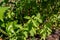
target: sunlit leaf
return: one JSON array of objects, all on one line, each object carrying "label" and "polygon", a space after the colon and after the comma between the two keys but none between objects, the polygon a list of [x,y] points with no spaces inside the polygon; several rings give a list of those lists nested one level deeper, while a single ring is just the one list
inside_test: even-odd
[{"label": "sunlit leaf", "polygon": [[38,22],[36,20],[32,20],[33,25],[36,27],[38,26]]},{"label": "sunlit leaf", "polygon": [[24,34],[27,39],[28,36],[26,31],[22,33]]},{"label": "sunlit leaf", "polygon": [[2,19],[4,15],[4,12],[9,8],[7,7],[0,7],[0,19]]},{"label": "sunlit leaf", "polygon": [[27,19],[31,19],[30,18],[29,16],[27,16],[23,18]]}]

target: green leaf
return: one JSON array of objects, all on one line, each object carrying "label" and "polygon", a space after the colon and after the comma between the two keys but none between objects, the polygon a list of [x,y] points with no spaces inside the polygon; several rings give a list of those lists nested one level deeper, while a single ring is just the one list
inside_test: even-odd
[{"label": "green leaf", "polygon": [[27,0],[29,4],[31,1],[31,0]]},{"label": "green leaf", "polygon": [[31,21],[32,20],[28,20],[27,24],[29,24]]},{"label": "green leaf", "polygon": [[34,15],[30,18],[34,18],[36,16]]},{"label": "green leaf", "polygon": [[30,34],[32,36],[34,36],[34,33],[31,29]]},{"label": "green leaf", "polygon": [[60,19],[60,15],[59,14],[58,19]]},{"label": "green leaf", "polygon": [[43,37],[44,40],[45,40],[47,33],[45,32],[42,37]]},{"label": "green leaf", "polygon": [[39,22],[42,23],[42,21],[40,13],[39,12],[36,16],[36,17],[33,18],[35,19]]},{"label": "green leaf", "polygon": [[36,16],[38,18],[42,17],[41,16],[39,12]]},{"label": "green leaf", "polygon": [[7,7],[0,7],[0,19],[2,19],[4,15],[4,12],[9,8]]},{"label": "green leaf", "polygon": [[36,29],[32,27],[32,31],[33,31],[35,35],[36,33]]},{"label": "green leaf", "polygon": [[24,28],[24,30],[28,30],[28,28]]},{"label": "green leaf", "polygon": [[41,29],[40,34],[42,34],[45,30],[46,29]]},{"label": "green leaf", "polygon": [[30,31],[30,35],[33,36],[34,36],[35,33],[36,35],[36,30],[33,26],[32,29]]},{"label": "green leaf", "polygon": [[16,28],[20,28],[20,30],[23,30],[23,28],[21,24],[20,25],[16,24],[15,23],[16,27]]},{"label": "green leaf", "polygon": [[30,19],[30,16],[25,16],[24,18],[26,19]]},{"label": "green leaf", "polygon": [[35,19],[39,22],[42,23],[42,19],[36,17],[33,19]]},{"label": "green leaf", "polygon": [[38,26],[38,22],[37,21],[32,19],[32,22],[35,27],[37,27]]},{"label": "green leaf", "polygon": [[27,39],[28,36],[26,31],[23,32],[23,33]]}]

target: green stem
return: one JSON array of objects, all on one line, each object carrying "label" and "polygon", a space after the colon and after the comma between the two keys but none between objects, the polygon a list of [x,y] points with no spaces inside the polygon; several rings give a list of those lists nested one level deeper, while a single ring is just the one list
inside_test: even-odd
[{"label": "green stem", "polygon": [[0,32],[8,36],[8,34],[0,28]]}]

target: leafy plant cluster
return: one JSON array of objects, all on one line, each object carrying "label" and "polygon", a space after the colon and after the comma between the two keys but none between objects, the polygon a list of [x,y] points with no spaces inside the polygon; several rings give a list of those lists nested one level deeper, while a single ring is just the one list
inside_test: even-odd
[{"label": "leafy plant cluster", "polygon": [[8,39],[11,40],[27,40],[27,39],[29,36],[33,38],[30,38],[33,40],[35,35],[38,34],[39,34],[41,38],[39,39],[41,40],[45,40],[48,35],[49,37],[50,33],[51,35],[52,29],[60,29],[60,0],[4,0],[0,2],[0,33],[1,35],[0,36],[3,37],[4,35],[8,37],[6,40]]}]

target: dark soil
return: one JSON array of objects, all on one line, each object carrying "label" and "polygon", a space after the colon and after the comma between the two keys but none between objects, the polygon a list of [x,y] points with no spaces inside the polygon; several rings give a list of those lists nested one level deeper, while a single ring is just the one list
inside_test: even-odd
[{"label": "dark soil", "polygon": [[52,34],[46,38],[48,39],[46,40],[60,40],[60,30],[56,30],[52,31]]}]

